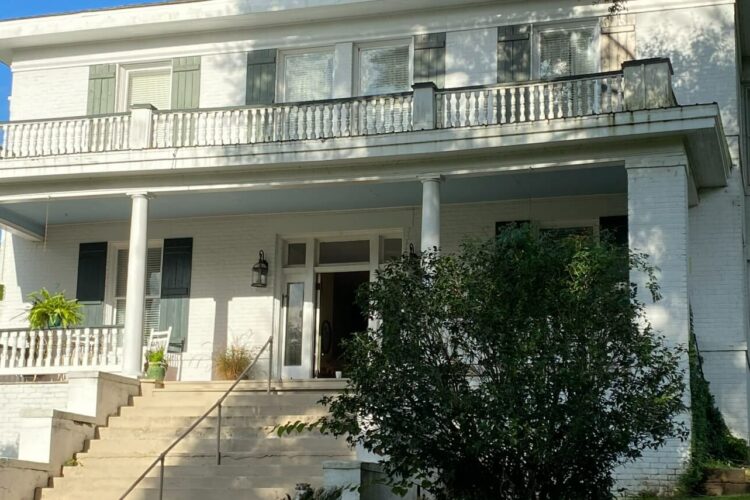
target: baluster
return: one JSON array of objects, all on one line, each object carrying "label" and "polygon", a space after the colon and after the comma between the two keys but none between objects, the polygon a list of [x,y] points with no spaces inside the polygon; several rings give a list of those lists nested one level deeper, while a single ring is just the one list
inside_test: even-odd
[{"label": "baluster", "polygon": [[44,358],[44,366],[51,367],[52,365],[54,342],[54,331],[50,330],[40,332],[41,338],[45,340],[43,353],[40,350],[40,358],[43,354]]},{"label": "baluster", "polygon": [[28,349],[28,366],[33,367],[40,366],[42,346],[41,343],[41,338],[38,346],[37,347],[36,337],[39,332],[31,331],[29,340]]},{"label": "baluster", "polygon": [[83,355],[82,366],[89,366],[90,349],[91,339],[91,331],[89,328],[85,328],[84,331]]},{"label": "baluster", "polygon": [[527,93],[528,87],[521,87],[518,89],[519,95],[519,114],[518,121],[523,122],[527,121],[527,113],[526,115],[527,107]]},{"label": "baluster", "polygon": [[109,151],[110,149],[108,146],[108,128],[110,117],[105,117],[107,118],[98,119],[99,127],[100,144],[101,146],[100,151]]},{"label": "baluster", "polygon": [[27,341],[27,337],[28,331],[24,330],[19,332],[16,339],[16,348],[17,366],[22,368],[26,366],[26,350],[28,345]]},{"label": "baluster", "polygon": [[9,340],[10,336],[9,332],[0,332],[0,369],[6,367],[8,356]]},{"label": "baluster", "polygon": [[510,103],[511,108],[510,111],[510,123],[516,123],[520,121],[518,115],[518,100],[517,96],[518,88],[516,87],[509,88],[511,96]]},{"label": "baluster", "polygon": [[92,362],[93,365],[102,365],[102,362],[100,350],[100,339],[101,329],[95,327],[92,331],[94,338]]},{"label": "baluster", "polygon": [[560,97],[562,101],[560,104],[560,108],[558,112],[558,118],[574,116],[574,88],[572,82],[560,83]]},{"label": "baluster", "polygon": [[304,129],[304,135],[302,138],[303,140],[312,139],[314,136],[314,109],[313,105],[306,105],[302,108],[305,116]]},{"label": "baluster", "polygon": [[102,344],[101,353],[100,364],[104,366],[110,366],[110,342],[111,328],[102,328]]},{"label": "baluster", "polygon": [[536,121],[536,111],[538,106],[536,105],[537,101],[537,95],[538,85],[531,85],[529,88],[528,113],[528,121]]},{"label": "baluster", "polygon": [[71,330],[63,330],[64,344],[64,353],[62,365],[65,366],[71,366],[72,346],[72,334]]},{"label": "baluster", "polygon": [[323,104],[321,107],[322,131],[322,137],[328,138],[332,136],[332,118],[331,116],[332,104]]},{"label": "baluster", "polygon": [[19,344],[21,332],[17,331],[13,331],[13,345],[11,353],[10,362],[10,367],[14,368],[19,366]]},{"label": "baluster", "polygon": [[240,144],[248,144],[249,142],[248,124],[249,124],[249,109],[244,109],[239,112],[238,135],[238,139]]},{"label": "baluster", "polygon": [[54,366],[61,366],[63,361],[62,357],[63,355],[63,350],[64,332],[61,328],[57,330],[57,336],[55,350],[56,350],[55,357]]},{"label": "baluster", "polygon": [[28,149],[26,144],[28,140],[27,135],[27,128],[28,124],[20,124],[17,128],[18,132],[19,154],[16,156],[24,157],[28,155]]},{"label": "baluster", "polygon": [[349,136],[351,132],[350,127],[350,117],[351,101],[346,101],[341,103],[340,110],[340,134],[343,138]]},{"label": "baluster", "polygon": [[80,364],[81,344],[80,340],[81,334],[81,329],[75,329],[73,336],[73,358],[70,366],[79,366]]},{"label": "baluster", "polygon": [[577,110],[576,111],[578,116],[582,116],[584,113],[584,107],[583,98],[582,83],[579,79],[575,83],[576,102],[576,106]]},{"label": "baluster", "polygon": [[350,126],[350,135],[355,136],[359,135],[359,130],[360,100],[355,100],[351,103]]}]

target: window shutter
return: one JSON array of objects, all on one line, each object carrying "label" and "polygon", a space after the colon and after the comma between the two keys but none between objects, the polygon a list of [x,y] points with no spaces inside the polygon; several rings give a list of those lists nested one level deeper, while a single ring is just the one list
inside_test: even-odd
[{"label": "window shutter", "polygon": [[414,36],[414,83],[433,82],[439,88],[443,88],[445,83],[446,33],[434,33],[430,34]]},{"label": "window shutter", "polygon": [[498,78],[498,83],[505,83],[520,82],[529,80],[531,76],[531,69],[530,65],[531,55],[531,38],[530,40],[531,28],[527,23],[526,25],[506,26],[498,28],[497,64]]},{"label": "window shutter", "polygon": [[172,326],[171,343],[183,345],[187,335],[188,325],[189,302],[191,282],[193,243],[193,238],[181,238],[164,240],[164,249],[161,288],[160,313],[159,324],[162,331]]},{"label": "window shutter", "polygon": [[247,64],[246,104],[250,105],[271,104],[275,102],[276,80],[276,63],[277,53],[276,49],[267,49],[263,50],[258,50],[248,53]]},{"label": "window shutter", "polygon": [[103,311],[103,304],[105,292],[107,249],[107,242],[100,243],[87,243],[79,245],[79,253],[77,283],[76,297],[81,306],[83,317],[83,326],[98,326],[104,324]]},{"label": "window shutter", "polygon": [[201,56],[192,56],[173,59],[172,85],[172,109],[197,109],[199,106],[200,94],[200,80],[201,60]]},{"label": "window shutter", "polygon": [[601,24],[601,35],[600,39],[601,49],[601,67],[602,71],[616,71],[620,70],[623,62],[635,59],[636,49],[635,16],[631,15],[618,15],[603,18]]},{"label": "window shutter", "polygon": [[90,66],[89,71],[89,81],[88,98],[87,115],[111,114],[115,112],[115,98],[116,68],[116,64],[102,64]]}]

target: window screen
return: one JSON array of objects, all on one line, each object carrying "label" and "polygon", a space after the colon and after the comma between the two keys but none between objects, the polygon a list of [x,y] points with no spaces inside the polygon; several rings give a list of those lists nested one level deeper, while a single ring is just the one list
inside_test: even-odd
[{"label": "window screen", "polygon": [[540,78],[554,78],[593,73],[597,72],[597,64],[598,56],[595,44],[595,30],[591,27],[575,29],[540,31],[539,36],[540,58]]},{"label": "window screen", "polygon": [[313,52],[304,54],[289,54],[284,57],[284,74],[285,100],[289,102],[308,101],[330,99],[332,95],[333,63],[333,52]]},{"label": "window screen", "polygon": [[159,109],[170,109],[170,104],[171,74],[169,70],[151,70],[147,71],[133,71],[129,73],[128,80],[128,108],[135,104],[150,104]]},{"label": "window screen", "polygon": [[401,92],[409,90],[410,81],[409,66],[409,46],[394,46],[390,47],[359,48],[360,91],[362,95],[374,95]]}]

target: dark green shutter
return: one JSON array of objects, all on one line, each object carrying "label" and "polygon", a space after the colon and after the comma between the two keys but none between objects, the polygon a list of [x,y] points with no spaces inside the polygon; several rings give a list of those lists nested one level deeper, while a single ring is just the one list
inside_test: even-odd
[{"label": "dark green shutter", "polygon": [[439,88],[443,88],[445,83],[446,33],[431,33],[433,34],[420,35],[414,36],[414,83],[433,82]]},{"label": "dark green shutter", "polygon": [[173,59],[172,93],[172,109],[196,109],[199,107],[201,56],[192,56]]},{"label": "dark green shutter", "polygon": [[529,80],[531,76],[531,29],[530,25],[503,26],[498,29],[497,62],[498,83],[505,83],[520,82]]},{"label": "dark green shutter", "polygon": [[83,315],[83,326],[99,326],[104,324],[103,317],[103,305],[105,294],[106,264],[107,258],[107,242],[99,243],[84,243],[79,246],[79,253],[76,296],[81,306],[81,311]]},{"label": "dark green shutter", "polygon": [[266,49],[262,50],[258,50],[248,53],[247,66],[246,104],[249,105],[271,104],[275,102],[276,80],[276,65],[277,53],[276,49]]},{"label": "dark green shutter", "polygon": [[90,66],[89,73],[89,81],[88,98],[87,115],[111,114],[115,112],[116,64],[102,64],[98,65]]},{"label": "dark green shutter", "polygon": [[168,239],[164,241],[162,269],[162,281],[160,307],[160,331],[172,327],[171,344],[184,347],[184,342],[187,335],[193,247],[193,238],[180,238],[178,239]]}]

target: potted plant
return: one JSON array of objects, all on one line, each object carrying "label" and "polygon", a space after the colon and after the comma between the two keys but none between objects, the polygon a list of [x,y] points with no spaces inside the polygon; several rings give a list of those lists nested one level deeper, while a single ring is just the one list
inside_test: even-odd
[{"label": "potted plant", "polygon": [[80,324],[83,319],[78,301],[74,299],[69,300],[65,296],[65,292],[59,292],[55,294],[51,294],[46,288],[42,289],[29,295],[32,302],[32,306],[28,316],[31,329],[43,329],[75,326]]},{"label": "potted plant", "polygon": [[148,367],[147,365],[146,378],[149,379],[159,381],[163,381],[166,375],[166,371],[168,367],[165,356],[165,352],[164,348],[148,351],[147,358]]}]

